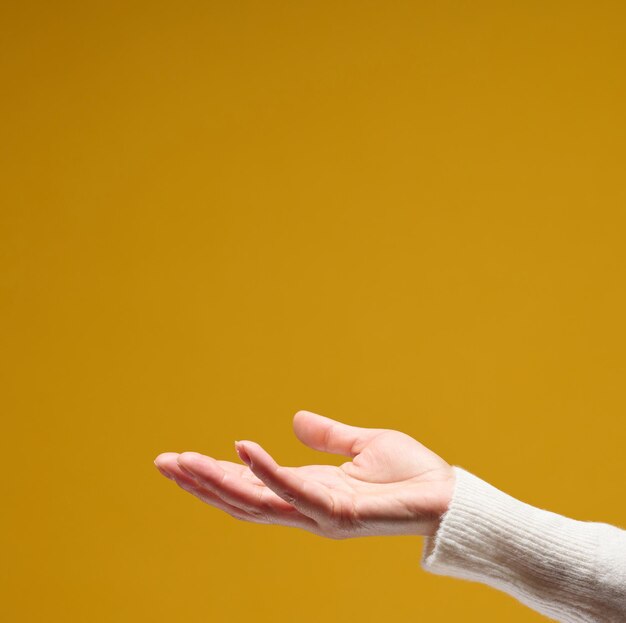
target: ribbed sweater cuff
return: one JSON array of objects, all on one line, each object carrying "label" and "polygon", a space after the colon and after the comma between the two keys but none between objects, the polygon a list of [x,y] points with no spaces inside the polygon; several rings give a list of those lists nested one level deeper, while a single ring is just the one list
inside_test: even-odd
[{"label": "ribbed sweater cuff", "polygon": [[598,524],[574,520],[529,505],[510,496],[458,466],[454,466],[456,482],[449,508],[443,516],[437,532],[433,537],[425,537],[421,566],[429,572],[483,583],[508,593],[523,603],[555,620],[570,622],[617,621],[615,612],[603,608],[597,584]]}]

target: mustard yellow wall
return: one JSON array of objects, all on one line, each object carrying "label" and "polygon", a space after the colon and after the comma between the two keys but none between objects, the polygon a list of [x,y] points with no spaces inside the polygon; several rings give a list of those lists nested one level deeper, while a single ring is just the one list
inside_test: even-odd
[{"label": "mustard yellow wall", "polygon": [[0,186],[2,490],[2,570],[0,619],[13,622],[263,621],[296,622],[382,621],[539,621],[545,619],[491,588],[427,574],[420,569],[421,537],[329,541],[297,529],[241,523],[193,498],[159,475],[151,462],[159,452],[193,450],[236,462],[234,439],[256,439],[284,465],[345,461],[304,447],[291,432],[292,414],[303,408],[356,425],[393,428],[409,433],[446,458],[529,503],[580,519],[626,525],[624,486],[626,318],[626,12],[622,2],[7,2],[1,6]]}]

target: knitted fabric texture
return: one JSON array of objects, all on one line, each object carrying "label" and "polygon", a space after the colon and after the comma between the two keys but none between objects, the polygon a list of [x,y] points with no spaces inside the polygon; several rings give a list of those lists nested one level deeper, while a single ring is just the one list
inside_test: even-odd
[{"label": "knitted fabric texture", "polygon": [[596,622],[611,623],[626,623],[626,531],[609,524],[575,520],[527,504],[512,497],[458,466],[454,466],[456,480],[452,499],[435,535],[424,538],[421,566],[428,572],[479,582],[508,593],[522,603],[554,620],[566,623]]}]

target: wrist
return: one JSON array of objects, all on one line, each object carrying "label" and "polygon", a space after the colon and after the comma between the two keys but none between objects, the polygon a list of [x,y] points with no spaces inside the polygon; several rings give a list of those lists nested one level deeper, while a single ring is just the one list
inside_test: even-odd
[{"label": "wrist", "polygon": [[[412,485],[412,497],[414,501],[413,511],[415,518],[412,522],[408,534],[416,536],[432,537],[436,534],[443,518],[450,506],[456,483],[456,478],[453,467],[449,466],[442,470],[431,480]],[[433,478],[432,472],[429,476]]]},{"label": "wrist", "polygon": [[438,530],[443,517],[448,510],[453,496],[456,482],[455,473],[452,467],[450,466],[445,476],[440,480],[431,483],[433,490],[432,496],[430,498],[428,517],[423,521],[421,526],[420,535],[431,537],[435,535]]}]

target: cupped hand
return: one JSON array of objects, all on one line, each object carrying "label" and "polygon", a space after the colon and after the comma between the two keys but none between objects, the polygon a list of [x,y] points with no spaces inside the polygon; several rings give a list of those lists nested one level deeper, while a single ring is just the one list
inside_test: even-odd
[{"label": "cupped hand", "polygon": [[434,535],[442,515],[447,510],[454,486],[454,471],[448,463],[407,434],[390,429],[357,427],[307,411],[298,411],[293,418],[294,431],[299,440],[313,449],[351,457],[351,460],[339,465],[280,466],[257,442],[247,440],[235,442],[236,450],[245,465],[217,459],[194,452],[160,454],[154,462],[161,473],[201,500],[224,511],[237,519],[253,522],[297,527],[328,538],[341,539],[362,536],[397,535]]}]

